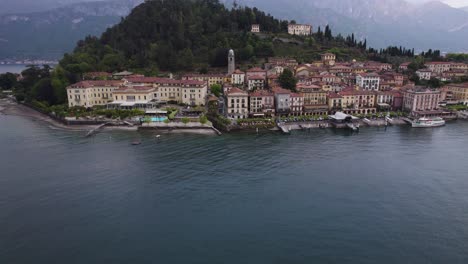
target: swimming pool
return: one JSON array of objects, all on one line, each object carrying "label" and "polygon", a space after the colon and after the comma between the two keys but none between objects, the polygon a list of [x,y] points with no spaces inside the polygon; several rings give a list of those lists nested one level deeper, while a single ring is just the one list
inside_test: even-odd
[{"label": "swimming pool", "polygon": [[153,122],[163,122],[168,118],[166,117],[152,117],[151,120]]},{"label": "swimming pool", "polygon": [[[150,122],[163,122],[167,119],[169,118],[166,117],[151,117],[149,118]],[[141,123],[142,122],[146,122],[145,121],[147,122],[147,119],[145,118],[140,118]]]}]

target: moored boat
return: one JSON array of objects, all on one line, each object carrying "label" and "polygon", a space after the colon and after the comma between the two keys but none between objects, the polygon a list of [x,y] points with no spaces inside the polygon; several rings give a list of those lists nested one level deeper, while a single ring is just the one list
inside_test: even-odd
[{"label": "moored boat", "polygon": [[445,120],[439,117],[435,117],[433,118],[420,118],[412,122],[412,127],[417,128],[424,128],[437,127],[444,126],[445,124]]}]

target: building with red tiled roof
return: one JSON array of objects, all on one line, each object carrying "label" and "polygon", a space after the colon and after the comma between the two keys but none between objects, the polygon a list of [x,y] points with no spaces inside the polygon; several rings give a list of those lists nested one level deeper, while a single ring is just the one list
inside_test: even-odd
[{"label": "building with red tiled roof", "polygon": [[231,75],[231,84],[236,85],[244,85],[245,83],[246,73],[238,69],[236,69]]},{"label": "building with red tiled roof", "polygon": [[291,91],[289,90],[284,89],[280,87],[275,87],[271,89],[274,94],[275,98],[275,110],[277,115],[288,115],[290,114],[291,106]]},{"label": "building with red tiled roof", "polygon": [[406,71],[408,70],[408,66],[412,63],[410,62],[405,62],[401,64],[400,65],[399,67],[400,71]]},{"label": "building with red tiled roof", "polygon": [[204,74],[190,73],[192,74],[187,74],[183,75],[181,79],[184,80],[190,80],[206,82],[208,86],[209,87],[210,87],[215,84],[223,85],[221,84],[223,84],[226,77],[226,75],[224,74],[214,73],[208,74]]},{"label": "building with red tiled roof", "polygon": [[257,75],[253,75],[248,78],[248,89],[249,91],[257,89],[264,89],[266,85],[265,84],[265,78],[262,76]]},{"label": "building with red tiled roof", "polygon": [[152,77],[139,77],[135,78],[125,78],[125,85],[152,85],[156,88],[155,95],[155,99],[161,102],[169,102],[180,103],[193,106],[198,105],[205,105],[208,89],[208,85],[207,81],[191,79],[177,80],[168,78]]},{"label": "building with red tiled roof", "polygon": [[451,62],[427,62],[426,64],[425,62],[425,67],[435,73],[439,73],[439,74],[450,70],[451,66]]},{"label": "building with red tiled roof", "polygon": [[339,94],[334,92],[331,92],[327,94],[328,100],[328,106],[329,110],[334,111],[342,110],[342,101],[343,97]]},{"label": "building with red tiled roof", "polygon": [[380,76],[376,73],[361,73],[356,75],[356,84],[360,87],[365,90],[376,91],[380,89]]},{"label": "building with red tiled roof", "polygon": [[251,92],[249,95],[249,107],[250,105],[249,111],[250,115],[254,117],[263,116],[274,116],[275,112],[274,95],[272,92],[264,90],[256,90],[258,91]]},{"label": "building with red tiled roof", "polygon": [[349,87],[338,93],[342,98],[341,103],[343,111],[348,114],[368,114],[376,112],[375,99],[375,92],[371,91],[361,90],[356,89],[353,87]]},{"label": "building with red tiled roof", "polygon": [[255,68],[248,69],[246,72],[246,78],[248,83],[249,78],[253,76],[260,76],[264,78],[266,81],[267,75],[267,71],[258,67],[253,67]]},{"label": "building with red tiled roof", "polygon": [[440,90],[426,88],[426,87],[417,86],[407,90],[403,92],[404,99],[403,100],[403,109],[412,112],[412,113],[422,111],[432,111],[439,110],[439,103],[441,100],[441,94]]},{"label": "building with red tiled roof", "polygon": [[290,101],[290,114],[298,116],[303,114],[304,103],[304,99],[303,94],[299,93],[291,93],[290,96],[291,100]]},{"label": "building with red tiled roof", "polygon": [[249,100],[248,102],[249,97],[248,93],[238,88],[234,87],[226,91],[226,114],[229,118],[236,119],[243,119],[248,118],[249,112]]}]

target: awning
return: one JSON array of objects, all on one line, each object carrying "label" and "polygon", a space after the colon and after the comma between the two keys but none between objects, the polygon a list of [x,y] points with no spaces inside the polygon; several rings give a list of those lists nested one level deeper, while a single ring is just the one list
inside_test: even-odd
[{"label": "awning", "polygon": [[120,105],[122,106],[133,106],[137,103],[133,102],[125,102]]},{"label": "awning", "polygon": [[148,114],[167,114],[167,111],[155,109],[148,109],[150,110],[146,110],[145,113]]}]

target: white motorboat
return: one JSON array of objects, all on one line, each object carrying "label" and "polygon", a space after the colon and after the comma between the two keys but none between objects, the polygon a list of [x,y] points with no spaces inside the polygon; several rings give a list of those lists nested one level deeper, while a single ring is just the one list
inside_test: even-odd
[{"label": "white motorboat", "polygon": [[439,117],[429,118],[427,118],[423,117],[425,118],[420,118],[412,122],[412,127],[417,128],[423,128],[438,127],[443,126],[446,124],[445,120]]}]

